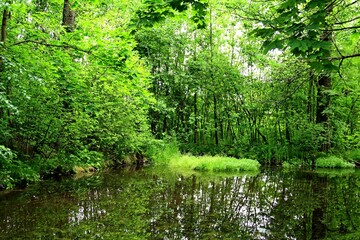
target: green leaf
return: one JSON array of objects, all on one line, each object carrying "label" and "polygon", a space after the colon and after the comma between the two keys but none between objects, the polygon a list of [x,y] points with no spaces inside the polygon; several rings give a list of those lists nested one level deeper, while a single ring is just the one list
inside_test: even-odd
[{"label": "green leaf", "polygon": [[324,68],[322,63],[317,61],[312,61],[314,62],[309,62],[310,67],[315,70],[320,72],[320,70],[321,72]]},{"label": "green leaf", "polygon": [[263,29],[258,29],[254,31],[256,37],[257,36],[265,38],[268,38],[273,36],[275,32],[273,29],[269,28],[261,28]]}]

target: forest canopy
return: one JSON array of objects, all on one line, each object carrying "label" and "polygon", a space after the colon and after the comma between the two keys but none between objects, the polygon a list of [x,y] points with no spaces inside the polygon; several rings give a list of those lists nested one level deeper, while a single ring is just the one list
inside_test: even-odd
[{"label": "forest canopy", "polygon": [[7,187],[17,183],[25,183],[49,176],[71,173],[74,167],[87,165],[99,168],[109,163],[139,162],[153,158],[153,148],[159,151],[170,141],[182,151],[198,155],[224,155],[239,158],[252,158],[268,164],[294,160],[315,165],[315,159],[326,154],[340,155],[355,161],[360,161],[359,77],[360,73],[360,1],[344,0],[290,0],[278,1],[208,0],[143,0],[128,1],[102,0],[83,1],[75,0],[7,0],[0,3],[1,20],[0,57],[0,185]]}]

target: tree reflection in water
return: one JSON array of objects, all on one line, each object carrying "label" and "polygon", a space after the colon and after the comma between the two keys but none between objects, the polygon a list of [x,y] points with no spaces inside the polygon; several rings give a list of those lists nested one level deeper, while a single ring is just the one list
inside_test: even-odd
[{"label": "tree reflection in water", "polygon": [[0,234],[5,239],[29,237],[27,238],[114,239],[359,239],[360,212],[359,187],[359,171],[315,173],[311,172],[289,172],[278,170],[266,170],[256,176],[227,176],[223,177],[205,176],[185,176],[146,170],[139,171],[123,171],[119,173],[106,173],[88,178],[76,180],[64,180],[60,182],[46,182],[21,192],[1,193],[0,198],[1,205],[0,214]]}]

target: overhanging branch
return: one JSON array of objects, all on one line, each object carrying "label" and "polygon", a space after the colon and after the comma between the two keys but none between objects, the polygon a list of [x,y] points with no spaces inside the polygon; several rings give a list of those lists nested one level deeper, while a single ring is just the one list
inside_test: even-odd
[{"label": "overhanging branch", "polygon": [[77,46],[68,44],[69,43],[62,42],[57,44],[55,43],[49,43],[43,40],[35,40],[27,39],[29,40],[25,40],[14,43],[6,47],[8,48],[23,44],[28,44],[30,43],[44,46],[48,47],[57,48],[68,49],[72,49],[76,51],[85,53],[90,55],[100,60],[101,62],[109,64],[108,67],[119,70],[123,70],[122,65],[124,63],[124,59],[119,60],[117,59],[110,60],[105,57],[104,57],[94,54],[93,50],[97,50],[95,49],[98,48],[98,45],[92,46],[91,48],[87,49],[83,49]]},{"label": "overhanging branch", "polygon": [[338,25],[349,23],[354,21],[358,19],[360,19],[360,16],[358,16],[352,19],[340,22],[336,22],[333,24]]},{"label": "overhanging branch", "polygon": [[355,53],[357,54],[348,55],[337,57],[329,58],[329,60],[333,61],[338,60],[342,60],[350,58],[359,57],[360,57],[360,53]]},{"label": "overhanging branch", "polygon": [[327,32],[340,31],[354,29],[360,29],[360,26],[352,26],[350,27],[337,28],[333,29],[324,29],[320,31]]},{"label": "overhanging branch", "polygon": [[36,45],[41,45],[49,47],[53,47],[60,48],[69,49],[69,48],[74,50],[86,53],[91,54],[92,49],[96,47],[95,46],[89,49],[83,49],[76,46],[65,43],[57,44],[48,43],[44,41],[29,40],[28,38],[28,40],[20,41],[8,46],[8,48],[18,45],[29,43],[38,44]]}]

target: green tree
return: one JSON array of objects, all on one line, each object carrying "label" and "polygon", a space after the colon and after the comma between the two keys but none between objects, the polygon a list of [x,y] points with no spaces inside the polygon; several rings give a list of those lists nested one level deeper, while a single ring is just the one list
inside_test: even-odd
[{"label": "green tree", "polygon": [[[337,2],[331,1],[300,1],[290,0],[282,2],[279,6],[271,5],[272,9],[272,17],[265,17],[261,21],[265,27],[256,31],[257,35],[266,39],[264,45],[267,50],[278,48],[282,49],[287,48],[295,55],[303,58],[312,68],[316,73],[316,83],[317,89],[316,94],[316,123],[320,124],[324,129],[322,133],[322,144],[321,151],[327,151],[330,149],[332,141],[332,127],[330,121],[330,103],[334,74],[334,70],[340,71],[343,60],[360,56],[357,52],[343,53],[338,45],[338,39],[343,34],[348,34],[353,36],[357,36],[356,29],[360,27],[356,25],[358,17],[348,14],[358,7],[358,2],[341,1]],[[336,67],[334,61],[338,61],[340,66]]]},{"label": "green tree", "polygon": [[[127,155],[142,155],[144,146],[150,136],[147,121],[147,107],[154,101],[148,90],[150,86],[148,71],[134,50],[135,42],[130,33],[130,21],[136,9],[126,8],[127,3],[123,1],[106,2],[38,1],[28,2],[15,1],[0,5],[5,21],[3,25],[1,65],[1,135],[0,144],[16,153],[17,157],[16,161],[6,161],[0,168],[10,169],[21,164],[20,169],[30,168],[37,177],[37,172],[44,174],[60,173],[72,171],[73,166],[89,164],[98,167],[102,164],[103,156],[116,162],[122,162]],[[16,175],[13,169],[9,175],[15,181],[22,178],[26,181],[29,177]],[[11,8],[11,19],[8,13]]]}]

